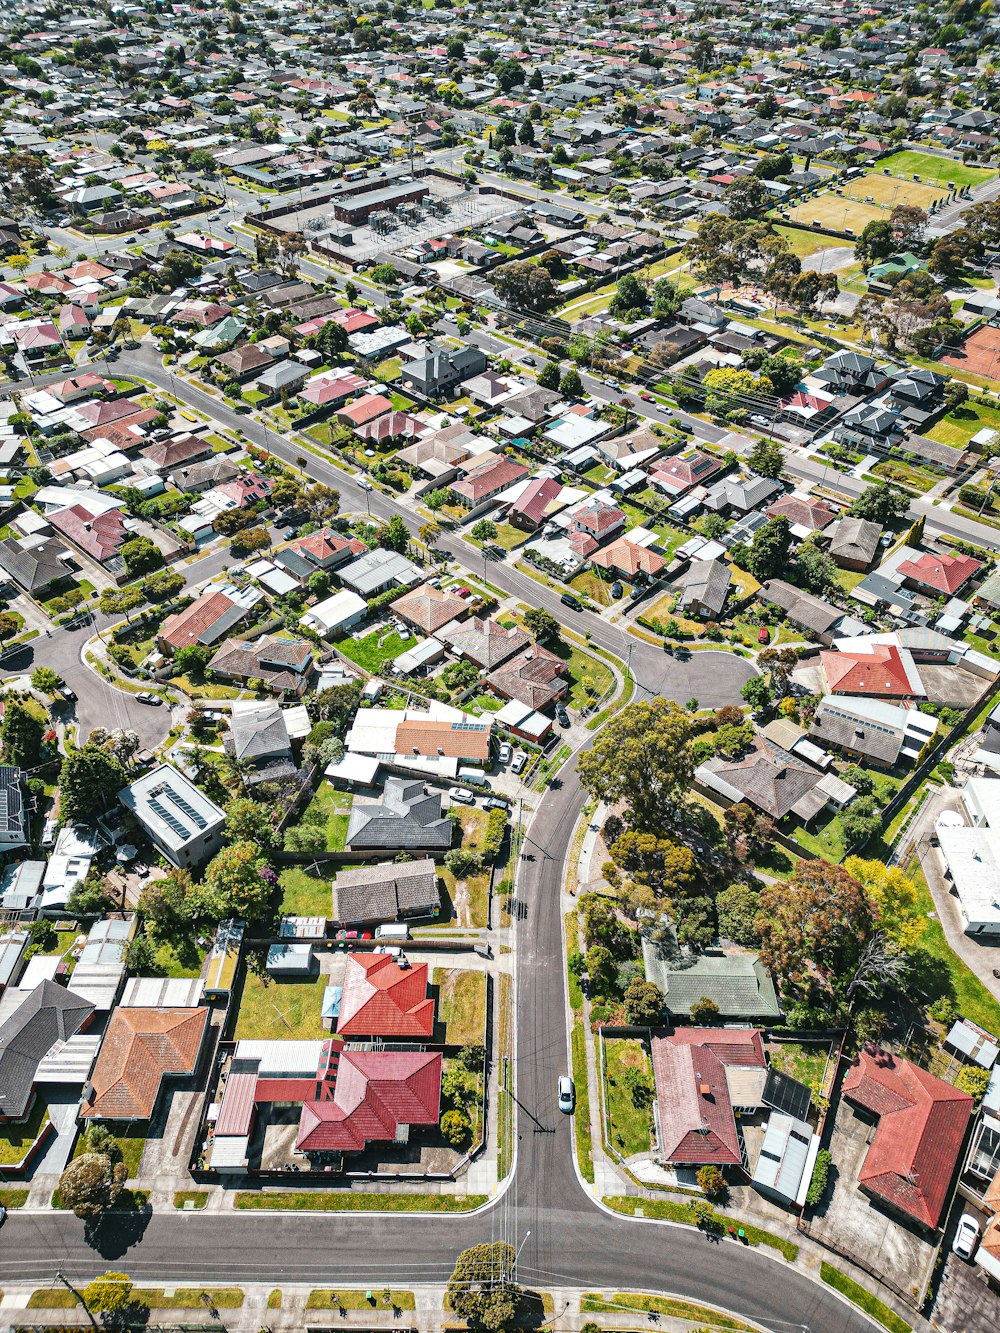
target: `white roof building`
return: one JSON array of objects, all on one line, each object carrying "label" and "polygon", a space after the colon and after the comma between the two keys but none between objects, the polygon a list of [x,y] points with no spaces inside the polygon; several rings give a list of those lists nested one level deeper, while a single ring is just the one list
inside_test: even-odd
[{"label": "white roof building", "polygon": [[143,775],[119,793],[120,802],[136,816],[157,848],[173,865],[185,867],[199,865],[220,849],[225,813],[182,773],[169,764],[162,764]]},{"label": "white roof building", "polygon": [[309,609],[300,619],[300,623],[323,636],[328,636],[340,630],[352,627],[367,613],[367,602],[357,594],[347,589],[343,589]]},{"label": "white roof building", "polygon": [[782,1112],[772,1111],[767,1126],[762,1147],[753,1175],[753,1184],[766,1193],[800,1207],[804,1205],[820,1143],[819,1139],[809,1124]]}]

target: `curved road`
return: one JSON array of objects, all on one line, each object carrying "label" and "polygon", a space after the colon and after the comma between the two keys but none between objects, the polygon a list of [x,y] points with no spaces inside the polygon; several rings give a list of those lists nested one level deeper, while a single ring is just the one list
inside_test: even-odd
[{"label": "curved road", "polygon": [[[557,1112],[555,1078],[569,1066],[560,899],[564,861],[583,799],[572,763],[549,785],[529,828],[534,861],[522,862],[517,920],[517,1160],[507,1188],[490,1208],[471,1216],[376,1214],[170,1213],[110,1219],[89,1238],[72,1214],[11,1212],[0,1243],[0,1282],[50,1280],[57,1269],[82,1280],[114,1263],[142,1281],[301,1282],[393,1284],[446,1281],[458,1250],[479,1241],[504,1237],[520,1248],[518,1271],[521,1282],[541,1288],[553,1285],[661,1291],[736,1311],[779,1333],[789,1330],[860,1333],[873,1327],[861,1312],[780,1259],[729,1241],[713,1242],[691,1228],[620,1219],[599,1209],[580,1183],[574,1166],[571,1120]],[[579,618],[595,643],[622,657],[630,647],[633,671],[641,688],[683,701],[695,695],[704,706],[732,701],[754,668],[730,654],[695,653],[684,663],[584,612]],[[220,401],[168,376],[151,347],[123,356],[121,370],[142,375],[243,432],[264,445],[264,429],[252,419],[229,413]],[[487,569],[491,581],[566,618],[555,594],[504,564]],[[310,454],[309,474],[338,487],[353,508],[366,498],[352,477]],[[459,537],[449,536],[440,543],[467,565],[471,550]],[[414,529],[417,519],[378,493],[373,498],[379,512],[399,512]],[[267,445],[292,462],[298,450],[269,431]]]}]

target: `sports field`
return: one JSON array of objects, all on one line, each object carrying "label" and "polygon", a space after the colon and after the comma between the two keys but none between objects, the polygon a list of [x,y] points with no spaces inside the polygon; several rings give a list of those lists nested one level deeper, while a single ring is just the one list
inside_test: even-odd
[{"label": "sports field", "polygon": [[887,215],[882,208],[854,200],[846,196],[838,196],[830,191],[799,204],[788,211],[788,220],[807,226],[816,225],[830,231],[853,235],[859,235],[870,221],[880,220]]},{"label": "sports field", "polygon": [[879,172],[888,170],[892,175],[910,177],[917,175],[925,182],[948,184],[960,187],[977,185],[994,178],[998,173],[994,170],[974,167],[954,159],[911,150],[905,150],[878,161]]},{"label": "sports field", "polygon": [[967,338],[960,349],[954,353],[940,357],[943,363],[985,378],[996,379],[1000,376],[1000,329],[984,324]]},{"label": "sports field", "polygon": [[903,179],[895,176],[870,173],[848,183],[843,187],[844,195],[865,202],[872,202],[890,210],[897,205],[912,205],[928,211],[935,201],[947,199],[949,192],[947,186],[941,187]]}]

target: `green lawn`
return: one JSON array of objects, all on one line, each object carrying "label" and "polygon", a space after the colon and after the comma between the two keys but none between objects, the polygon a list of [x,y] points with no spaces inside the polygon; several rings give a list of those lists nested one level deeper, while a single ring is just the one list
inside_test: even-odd
[{"label": "green lawn", "polygon": [[706,1307],[675,1298],[641,1295],[633,1293],[617,1293],[607,1299],[597,1293],[585,1293],[581,1300],[581,1312],[600,1314],[629,1314],[635,1312],[665,1316],[708,1329],[728,1330],[732,1333],[752,1333],[752,1327],[732,1317]]},{"label": "green lawn", "polygon": [[320,1039],[326,1036],[321,1017],[321,1006],[327,978],[323,973],[305,980],[278,982],[269,977],[258,975],[247,969],[240,1001],[235,1039],[245,1038],[301,1040]]},{"label": "green lawn", "polygon": [[303,1190],[265,1192],[245,1191],[237,1192],[234,1197],[234,1207],[244,1210],[293,1210],[393,1212],[419,1212],[450,1213],[471,1211],[487,1203],[487,1195],[457,1196],[413,1193],[399,1194],[377,1193],[357,1193],[350,1191],[314,1191]]},{"label": "green lawn", "polygon": [[11,1166],[21,1162],[49,1119],[48,1108],[44,1101],[37,1096],[26,1120],[23,1124],[0,1126],[0,1166]]},{"label": "green lawn", "polygon": [[204,952],[193,939],[179,939],[171,941],[163,941],[155,947],[155,962],[151,970],[154,975],[175,978],[195,978],[200,976],[204,957]]},{"label": "green lawn", "polygon": [[209,1191],[190,1190],[174,1191],[173,1200],[174,1207],[180,1210],[185,1210],[190,1203],[192,1210],[200,1210],[205,1208],[209,1199]]},{"label": "green lawn", "polygon": [[813,831],[798,824],[792,831],[792,836],[805,848],[830,861],[840,862],[847,851],[839,818],[834,817],[825,825],[817,825]]},{"label": "green lawn", "polygon": [[929,432],[929,438],[954,447],[961,448],[981,429],[988,428],[1000,431],[1000,408],[987,407],[969,400],[959,408],[943,417]]},{"label": "green lawn", "polygon": [[770,1042],[768,1049],[770,1062],[773,1067],[804,1083],[818,1091],[827,1064],[828,1049],[821,1045],[807,1045],[797,1042],[782,1042]]},{"label": "green lawn", "polygon": [[374,632],[357,641],[349,635],[336,642],[336,646],[341,653],[370,673],[375,674],[383,663],[394,658],[411,647],[415,641],[413,635],[404,641],[395,631],[387,632],[383,630]]},{"label": "green lawn", "polygon": [[861,1285],[826,1262],[821,1263],[821,1277],[823,1282],[833,1287],[872,1318],[892,1333],[911,1333],[912,1326]]},{"label": "green lawn", "polygon": [[785,225],[776,225],[773,230],[788,243],[792,251],[798,258],[803,259],[831,246],[836,245],[836,241],[830,237],[821,235],[811,231]]},{"label": "green lawn", "polygon": [[196,1309],[200,1307],[206,1309],[239,1309],[244,1305],[245,1295],[242,1289],[236,1287],[224,1288],[209,1288],[178,1288],[168,1296],[163,1288],[146,1289],[136,1287],[135,1295],[146,1302],[151,1309],[164,1308],[187,1309]]},{"label": "green lawn", "polygon": [[[311,812],[319,811],[323,816],[327,842],[327,851],[344,851],[353,798],[352,795],[334,788],[329,782],[323,781],[307,809]],[[325,910],[319,914],[325,916],[329,913]]]},{"label": "green lawn", "polygon": [[[672,1200],[654,1200],[632,1196],[604,1197],[603,1203],[614,1211],[629,1216],[635,1216],[637,1208],[641,1208],[644,1217],[697,1225],[689,1204]],[[747,1222],[716,1212],[716,1217],[723,1226],[741,1229],[747,1242],[752,1246],[763,1244],[779,1250],[790,1262],[794,1262],[799,1248],[795,1243],[766,1231]]]},{"label": "green lawn", "polygon": [[604,1040],[605,1078],[609,1125],[607,1130],[612,1146],[624,1157],[649,1151],[652,1126],[651,1104],[636,1104],[625,1082],[626,1071],[635,1070],[642,1075],[651,1093],[653,1087],[647,1052],[641,1040],[619,1038]]},{"label": "green lawn", "polygon": [[280,872],[280,882],[283,893],[280,912],[284,915],[317,916],[329,917],[331,909],[331,875],[315,875],[301,866],[288,866]]},{"label": "green lawn", "polygon": [[339,1290],[319,1289],[311,1291],[306,1301],[306,1309],[328,1310],[333,1309],[356,1310],[374,1310],[381,1307],[387,1310],[392,1309],[411,1311],[415,1309],[415,1298],[411,1291],[389,1290],[389,1300],[385,1300],[385,1289],[372,1287],[372,1301],[368,1300],[366,1291],[343,1289]]},{"label": "green lawn", "polygon": [[28,1188],[0,1188],[0,1204],[8,1209],[18,1209],[24,1206],[27,1202],[30,1192]]},{"label": "green lawn", "polygon": [[892,175],[909,178],[915,174],[926,180],[960,186],[980,184],[997,176],[995,170],[973,167],[954,159],[912,150],[904,150],[880,160],[875,168],[877,172],[889,171]]},{"label": "green lawn", "polygon": [[[961,1014],[991,1032],[1000,1033],[1000,1004],[966,964],[950,947],[940,921],[928,915],[924,933],[917,948],[928,956],[931,963],[944,964],[948,974],[942,975],[941,969],[932,965],[920,968],[919,986],[930,1002],[944,995],[951,999]],[[907,873],[917,886],[918,909],[924,916],[934,911],[934,903],[919,861],[913,860],[906,867]]]},{"label": "green lawn", "polygon": [[432,983],[439,987],[438,1016],[445,1025],[445,1043],[451,1045],[465,1045],[484,1042],[486,1004],[486,975],[481,972],[462,969],[441,967],[433,970]]},{"label": "green lawn", "polygon": [[592,655],[561,640],[557,643],[546,645],[555,653],[567,661],[570,684],[569,703],[571,707],[578,709],[593,701],[603,698],[613,688],[614,676],[610,668]]}]

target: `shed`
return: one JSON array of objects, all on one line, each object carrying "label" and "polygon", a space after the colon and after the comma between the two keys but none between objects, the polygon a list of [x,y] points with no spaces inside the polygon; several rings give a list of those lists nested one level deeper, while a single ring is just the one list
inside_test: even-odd
[{"label": "shed", "polygon": [[306,976],[313,971],[313,944],[309,942],[283,943],[272,944],[268,949],[266,967],[268,974],[275,977]]}]

